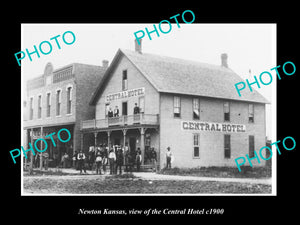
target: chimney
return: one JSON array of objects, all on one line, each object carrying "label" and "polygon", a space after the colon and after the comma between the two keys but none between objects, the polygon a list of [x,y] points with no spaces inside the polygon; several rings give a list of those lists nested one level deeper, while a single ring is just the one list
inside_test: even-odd
[{"label": "chimney", "polygon": [[221,54],[221,66],[228,68],[227,60],[228,56],[226,53],[222,53],[224,54]]},{"label": "chimney", "polygon": [[109,61],[107,60],[102,60],[102,67],[107,68],[109,64]]},{"label": "chimney", "polygon": [[142,39],[139,40],[140,44],[140,46],[138,43],[136,39],[135,40],[135,51],[141,54],[142,54]]}]

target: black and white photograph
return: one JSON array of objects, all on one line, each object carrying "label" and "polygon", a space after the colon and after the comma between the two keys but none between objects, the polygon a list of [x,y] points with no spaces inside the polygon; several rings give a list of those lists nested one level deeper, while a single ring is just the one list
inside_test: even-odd
[{"label": "black and white photograph", "polygon": [[[276,79],[271,79],[277,75],[271,69],[276,66],[276,24],[201,24],[187,23],[181,20],[179,24],[166,21],[158,25],[150,24],[22,24],[22,52],[18,56],[18,63],[22,63],[22,141],[24,150],[22,156],[22,195],[276,195],[276,155],[272,155],[271,143],[276,141]],[[286,65],[286,70],[290,72],[292,65]]]},{"label": "black and white photograph", "polygon": [[3,74],[2,99],[3,167],[3,221],[15,222],[19,218],[22,224],[45,223],[61,224],[130,223],[187,223],[214,224],[216,219],[223,223],[243,223],[247,221],[255,223],[268,223],[282,219],[296,219],[298,207],[292,204],[299,194],[297,188],[298,157],[297,146],[297,64],[296,6],[287,2],[268,4],[241,2],[232,6],[227,1],[207,3],[199,2],[194,7],[176,3],[157,4],[150,2],[112,2],[114,6],[109,6],[108,2],[87,2],[67,2],[67,7],[54,2],[26,3],[26,7],[15,3],[15,7],[4,7],[8,12],[3,15]]}]

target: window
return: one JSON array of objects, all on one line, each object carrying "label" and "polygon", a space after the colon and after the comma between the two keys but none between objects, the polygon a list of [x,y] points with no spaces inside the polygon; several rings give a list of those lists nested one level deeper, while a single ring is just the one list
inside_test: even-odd
[{"label": "window", "polygon": [[230,135],[226,135],[228,134],[224,135],[224,157],[226,158],[230,158],[231,156],[231,148],[230,139]]},{"label": "window", "polygon": [[230,121],[230,109],[229,102],[225,102],[224,105],[224,121]]},{"label": "window", "polygon": [[253,104],[249,104],[249,123],[254,123],[254,105]]},{"label": "window", "polygon": [[60,107],[61,109],[61,90],[57,90],[56,95],[56,116],[59,116],[61,112],[59,111],[61,111]]},{"label": "window", "polygon": [[127,90],[128,86],[127,74],[127,70],[123,70],[122,75],[122,89],[123,91]]},{"label": "window", "polygon": [[47,97],[46,102],[47,100],[47,108],[46,117],[50,117],[51,103],[51,93],[47,93]]},{"label": "window", "polygon": [[200,119],[200,102],[198,98],[193,98],[193,119]]},{"label": "window", "polygon": [[199,147],[200,143],[199,138],[200,140],[200,138],[199,134],[193,134],[193,144],[194,146],[193,157],[198,158],[200,157]]},{"label": "window", "polygon": [[180,117],[181,107],[180,97],[176,96],[174,96],[174,117]]},{"label": "window", "polygon": [[31,97],[30,100],[29,116],[29,119],[32,120],[33,118],[33,97]]},{"label": "window", "polygon": [[145,101],[144,97],[140,97],[139,99],[139,103],[140,113],[144,113]]},{"label": "window", "polygon": [[68,87],[67,90],[67,114],[71,114],[73,112],[71,111],[72,105],[72,87]]},{"label": "window", "polygon": [[42,97],[40,94],[38,97],[38,118],[41,118],[42,106]]},{"label": "window", "polygon": [[128,113],[127,108],[127,102],[122,102],[122,114],[123,116],[127,116],[127,111]]},{"label": "window", "polygon": [[249,155],[248,153],[249,157],[250,158],[254,157],[254,136],[253,135],[249,135]]},{"label": "window", "polygon": [[108,116],[108,112],[110,107],[110,103],[106,103],[105,106],[105,118],[109,117]]}]

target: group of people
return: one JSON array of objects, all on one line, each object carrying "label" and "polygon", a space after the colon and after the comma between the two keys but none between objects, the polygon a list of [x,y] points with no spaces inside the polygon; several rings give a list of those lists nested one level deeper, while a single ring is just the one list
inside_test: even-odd
[{"label": "group of people", "polygon": [[141,151],[139,147],[137,150],[129,150],[129,148],[126,144],[124,148],[120,145],[115,145],[110,148],[101,145],[95,148],[93,147],[90,148],[88,153],[86,154],[81,150],[79,153],[75,152],[73,159],[75,162],[75,167],[79,170],[81,175],[84,170],[85,174],[87,169],[91,170],[95,169],[96,173],[101,175],[102,173],[106,173],[107,166],[109,166],[110,174],[117,174],[118,170],[121,175],[124,167],[124,172],[132,172],[135,167],[137,172],[139,172],[142,161]]},{"label": "group of people", "polygon": [[[108,118],[119,117],[119,111],[118,106],[115,106],[114,110],[113,111],[111,107],[110,106],[107,114]],[[136,102],[135,105],[135,106],[133,110],[133,114],[138,114],[140,113],[140,109],[137,104]]]},{"label": "group of people", "polygon": [[34,160],[34,166],[35,168],[39,168],[40,166],[41,160],[41,156],[42,158],[42,168],[43,166],[46,170],[48,169],[49,159],[49,155],[46,151],[45,153],[36,153]]},{"label": "group of people", "polygon": [[[81,149],[79,153],[76,150],[72,158],[65,152],[61,158],[61,162],[56,165],[61,167],[66,168],[67,162],[73,162],[73,167],[80,171],[81,175],[83,170],[86,174],[87,169],[91,170],[95,169],[96,173],[101,175],[103,170],[104,175],[107,170],[107,166],[109,166],[110,174],[117,174],[117,170],[121,175],[124,168],[124,172],[132,172],[136,167],[136,171],[139,173],[142,162],[142,157],[140,148],[137,148],[137,150],[130,150],[127,143],[123,148],[121,145],[115,145],[110,148],[104,145],[101,145],[95,148],[92,145],[86,155]],[[145,151],[145,162],[152,163],[157,169],[157,154],[153,147],[149,149],[150,150]],[[42,159],[43,167],[48,168],[49,154],[46,152],[42,154],[36,154],[34,162],[34,165],[37,169],[40,165],[40,157],[44,157]],[[168,146],[166,154],[166,168],[171,170],[171,164],[174,160],[174,157],[171,152]]]}]

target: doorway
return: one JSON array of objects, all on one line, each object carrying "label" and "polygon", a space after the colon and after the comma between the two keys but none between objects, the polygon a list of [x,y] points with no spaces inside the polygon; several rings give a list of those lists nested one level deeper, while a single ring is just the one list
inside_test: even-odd
[{"label": "doorway", "polygon": [[123,116],[127,116],[128,112],[127,107],[127,102],[122,102],[122,114]]}]

